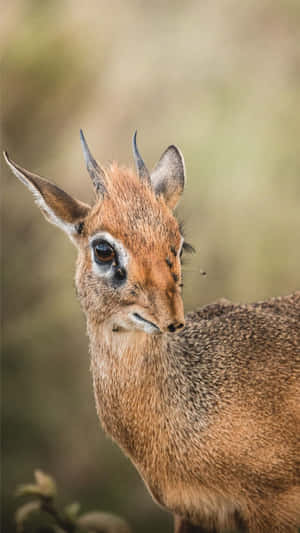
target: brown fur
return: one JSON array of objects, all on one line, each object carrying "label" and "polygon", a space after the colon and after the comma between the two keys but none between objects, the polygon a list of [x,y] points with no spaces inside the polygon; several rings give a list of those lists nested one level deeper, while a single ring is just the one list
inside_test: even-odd
[{"label": "brown fur", "polygon": [[[137,346],[123,353],[121,360],[111,347],[111,343],[104,348],[91,331],[92,367],[98,412],[106,429],[131,457],[157,500],[175,513],[184,516],[194,523],[219,531],[236,526],[243,521],[251,532],[284,531],[295,531],[300,518],[299,459],[299,388],[295,386],[296,374],[299,370],[299,322],[284,318],[262,313],[253,305],[233,307],[227,317],[195,320],[196,313],[187,316],[187,324],[183,332],[168,339],[140,339]],[[289,302],[300,314],[300,292],[293,297],[282,299],[285,305]],[[293,359],[295,352],[298,357],[298,368]],[[106,367],[99,369],[99,361]],[[202,344],[194,342],[197,336]]]},{"label": "brown fur", "polygon": [[[299,465],[299,373],[299,338],[300,294],[250,305],[235,305],[223,301],[186,316],[186,327],[180,334],[151,337],[143,333],[112,333],[104,316],[101,320],[101,327],[97,328],[99,314],[94,315],[90,294],[83,301],[87,315],[89,335],[91,340],[92,368],[98,413],[105,428],[133,460],[156,500],[174,513],[203,526],[221,531],[245,523],[251,532],[292,531],[300,521]],[[100,227],[107,229],[125,243],[135,257],[129,282],[137,285],[157,302],[153,313],[159,320],[168,304],[170,314],[174,313],[174,307],[164,299],[167,289],[175,286],[164,260],[171,246],[179,247],[178,225],[161,198],[157,200],[147,186],[140,183],[134,176],[113,167],[111,177],[112,190],[108,199],[95,206],[88,219],[87,230],[89,234]],[[78,269],[77,281],[80,295],[85,278]],[[180,277],[180,265],[175,261],[175,271]],[[109,306],[104,305],[105,317],[110,315]]]},{"label": "brown fur", "polygon": [[[162,196],[155,195],[148,183],[142,182],[130,171],[113,165],[105,173],[105,193],[83,218],[82,230],[73,236],[79,251],[76,274],[76,288],[86,317],[91,350],[91,363],[97,411],[105,429],[131,459],[139,471],[155,500],[175,515],[175,532],[218,533],[234,528],[251,533],[295,533],[300,523],[300,392],[299,383],[300,361],[300,293],[247,305],[236,305],[224,300],[207,306],[186,316],[184,329],[174,334],[166,333],[168,324],[184,321],[180,289],[181,269],[179,257],[173,253],[179,250],[181,239],[178,224]],[[107,231],[124,245],[130,256],[127,282],[115,289],[93,271],[89,238],[100,231]],[[151,335],[128,326],[128,311],[137,310],[160,327],[161,334]],[[67,221],[78,222],[77,217],[68,215]],[[124,322],[124,328],[114,326]],[[58,203],[64,200],[60,194]]]}]

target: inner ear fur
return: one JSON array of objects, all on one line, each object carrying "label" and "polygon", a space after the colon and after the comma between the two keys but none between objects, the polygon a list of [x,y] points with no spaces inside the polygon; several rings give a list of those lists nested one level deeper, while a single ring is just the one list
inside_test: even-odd
[{"label": "inner ear fur", "polygon": [[33,194],[36,202],[48,221],[60,227],[68,233],[76,232],[75,225],[81,220],[86,217],[90,209],[90,206],[72,197],[54,184],[44,178],[30,172],[20,166],[11,160],[6,152],[4,157],[8,165],[16,176]]},{"label": "inner ear fur", "polygon": [[185,181],[186,181],[184,159],[179,149],[175,146],[171,144],[165,151],[151,173],[150,177],[152,185],[156,194],[161,194],[167,204],[171,209],[175,208],[184,189]]}]

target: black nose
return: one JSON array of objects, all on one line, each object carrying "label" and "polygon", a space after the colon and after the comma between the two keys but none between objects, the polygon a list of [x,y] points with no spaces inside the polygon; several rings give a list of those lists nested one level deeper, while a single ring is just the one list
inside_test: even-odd
[{"label": "black nose", "polygon": [[174,332],[178,330],[183,328],[184,324],[183,323],[175,322],[177,323],[173,323],[168,326],[168,329],[170,332]]}]

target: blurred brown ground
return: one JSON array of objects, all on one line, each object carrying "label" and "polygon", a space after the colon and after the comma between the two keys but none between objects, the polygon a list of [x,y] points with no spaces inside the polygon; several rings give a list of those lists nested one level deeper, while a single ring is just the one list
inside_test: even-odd
[{"label": "blurred brown ground", "polygon": [[[15,0],[1,6],[0,37],[2,64],[2,145],[19,164],[51,179],[77,197],[91,202],[92,190],[84,166],[78,131],[82,127],[96,157],[103,162],[114,159],[132,166],[131,135],[138,128],[140,150],[150,168],[168,144],[177,143],[185,156],[188,180],[185,195],[178,211],[185,223],[187,238],[198,251],[185,267],[185,304],[187,309],[224,297],[237,301],[249,301],[287,293],[299,288],[300,176],[300,38],[300,4],[298,0],[253,0],[250,4],[234,0],[223,2],[166,2],[74,0],[55,1]],[[29,194],[3,165],[3,319],[3,468],[2,477],[3,507],[2,530],[11,533],[15,484],[30,480],[36,466],[56,476],[64,499],[79,500],[85,510],[96,508],[112,511],[127,518],[136,532],[171,532],[171,519],[154,504],[132,466],[113,443],[105,437],[97,421],[92,394],[88,349],[84,320],[73,291],[75,249],[59,230],[45,223]],[[199,274],[200,268],[208,272],[206,279]]]}]

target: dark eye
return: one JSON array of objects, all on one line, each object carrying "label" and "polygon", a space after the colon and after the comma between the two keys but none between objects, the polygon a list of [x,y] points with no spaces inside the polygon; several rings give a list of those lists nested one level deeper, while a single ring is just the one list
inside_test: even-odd
[{"label": "dark eye", "polygon": [[99,241],[93,245],[94,250],[95,260],[99,263],[103,264],[103,263],[107,264],[112,262],[115,258],[116,257],[116,253],[113,247],[106,241],[102,240],[103,241]]}]

